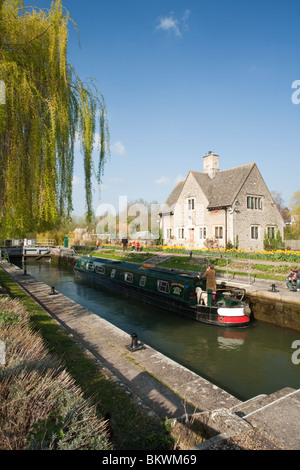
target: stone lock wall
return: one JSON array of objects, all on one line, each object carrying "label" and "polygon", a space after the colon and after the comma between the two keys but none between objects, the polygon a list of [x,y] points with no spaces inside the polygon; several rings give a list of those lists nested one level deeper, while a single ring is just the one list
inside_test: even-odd
[{"label": "stone lock wall", "polygon": [[288,302],[279,298],[272,294],[268,296],[265,292],[264,295],[249,295],[251,303],[251,308],[253,312],[255,320],[262,321],[284,328],[290,328],[297,331],[300,331],[300,303]]}]

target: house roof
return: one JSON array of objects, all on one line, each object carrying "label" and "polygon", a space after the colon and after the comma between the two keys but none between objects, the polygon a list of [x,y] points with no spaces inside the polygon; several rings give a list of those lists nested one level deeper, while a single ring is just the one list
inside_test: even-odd
[{"label": "house roof", "polygon": [[[227,170],[217,172],[213,178],[209,178],[208,174],[194,171],[189,171],[192,174],[208,200],[208,204],[207,208],[209,209],[232,206],[236,197],[248,176],[255,165],[255,163],[251,163],[243,166],[241,166]],[[171,211],[178,200],[186,180],[177,184],[165,203],[165,204]]]},{"label": "house roof", "polygon": [[177,202],[182,190],[185,183],[185,180],[178,183],[177,184],[174,189],[171,193],[166,201],[161,208],[161,212],[163,212],[163,210],[164,206],[170,210],[172,211],[173,210],[175,205]]}]

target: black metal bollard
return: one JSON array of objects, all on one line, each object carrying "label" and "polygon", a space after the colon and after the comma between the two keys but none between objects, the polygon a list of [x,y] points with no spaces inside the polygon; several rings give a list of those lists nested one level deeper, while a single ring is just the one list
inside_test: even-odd
[{"label": "black metal bollard", "polygon": [[55,291],[55,287],[53,286],[52,285],[50,295],[55,295],[58,293]]},{"label": "black metal bollard", "polygon": [[131,334],[132,341],[131,342],[131,349],[136,349],[138,346],[138,337],[136,333],[132,333],[134,334]]}]

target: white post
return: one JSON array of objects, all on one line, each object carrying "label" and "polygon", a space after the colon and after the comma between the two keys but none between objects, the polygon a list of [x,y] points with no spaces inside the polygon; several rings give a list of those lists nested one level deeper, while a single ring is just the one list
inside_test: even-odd
[{"label": "white post", "polygon": [[4,342],[0,340],[0,366],[4,366],[5,364],[5,344]]}]

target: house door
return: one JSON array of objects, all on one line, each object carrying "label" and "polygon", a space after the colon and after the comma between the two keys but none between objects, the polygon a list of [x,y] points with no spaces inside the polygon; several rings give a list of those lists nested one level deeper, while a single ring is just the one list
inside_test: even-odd
[{"label": "house door", "polygon": [[189,229],[190,240],[190,244],[193,245],[194,245],[194,228],[190,228],[192,229]]}]

